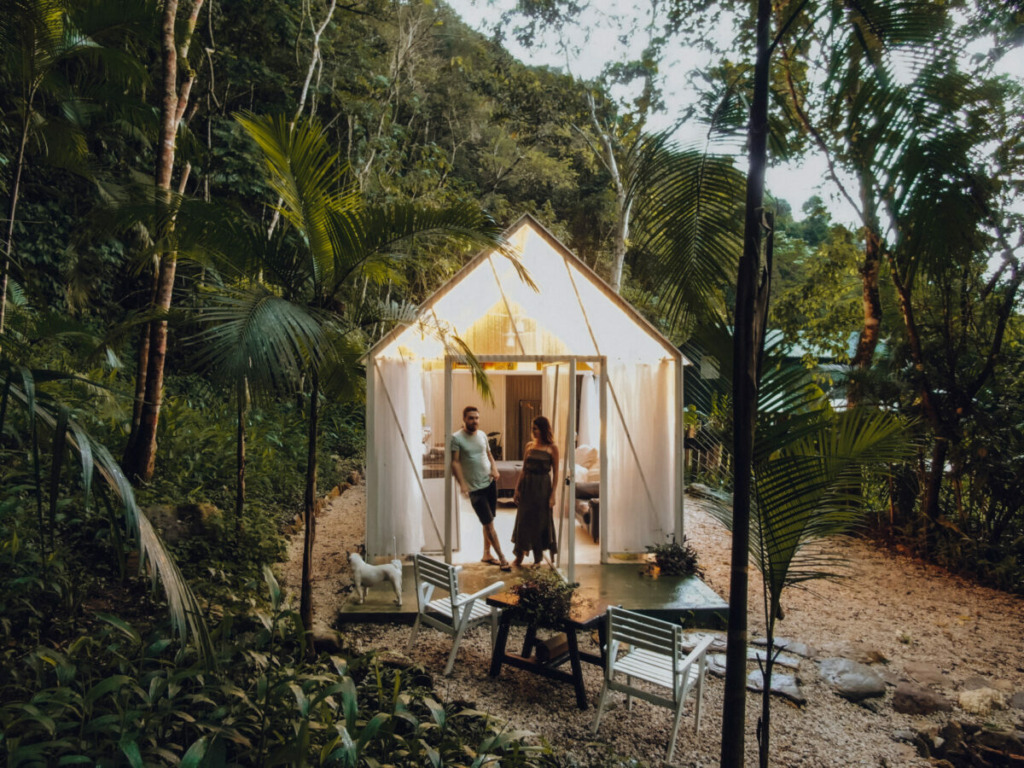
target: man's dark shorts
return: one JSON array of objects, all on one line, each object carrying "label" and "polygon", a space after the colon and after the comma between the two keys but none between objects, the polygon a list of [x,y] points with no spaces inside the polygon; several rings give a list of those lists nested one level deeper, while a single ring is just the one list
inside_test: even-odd
[{"label": "man's dark shorts", "polygon": [[489,486],[469,493],[469,500],[482,525],[486,526],[495,520],[495,512],[497,504],[497,489],[496,484],[493,480]]}]

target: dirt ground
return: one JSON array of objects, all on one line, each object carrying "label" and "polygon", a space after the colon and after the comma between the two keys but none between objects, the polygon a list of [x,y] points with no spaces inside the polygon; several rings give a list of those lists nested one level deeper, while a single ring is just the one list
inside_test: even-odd
[{"label": "dirt ground", "polygon": [[[967,582],[938,568],[875,548],[865,541],[840,542],[851,564],[847,577],[838,582],[816,582],[807,590],[791,590],[784,598],[785,620],[778,624],[777,634],[811,645],[820,656],[865,656],[890,684],[886,696],[867,707],[839,698],[819,673],[815,660],[803,659],[796,674],[808,703],[799,708],[777,697],[772,706],[772,765],[782,766],[932,766],[899,736],[906,730],[918,731],[953,720],[1024,730],[1024,710],[1011,707],[982,716],[968,715],[955,706],[953,712],[912,716],[894,712],[891,702],[896,681],[914,679],[908,670],[923,667],[938,676],[933,686],[956,705],[959,690],[977,685],[979,676],[1009,695],[1024,691],[1024,600]],[[630,712],[616,695],[596,737],[590,733],[594,710],[578,711],[571,688],[513,669],[504,669],[498,679],[488,677],[489,634],[481,628],[464,639],[453,675],[437,678],[438,692],[449,700],[467,702],[509,722],[510,728],[530,730],[565,754],[567,765],[606,765],[611,758],[637,758],[655,766],[662,762],[671,724],[669,710],[638,701]],[[317,624],[330,627],[352,587],[346,553],[364,540],[366,495],[359,485],[330,500],[318,521],[314,565],[314,606]],[[720,595],[728,595],[730,535],[688,496],[686,506],[686,534],[698,551],[706,582]],[[674,763],[681,766],[717,766],[721,726],[723,680],[709,675],[701,730],[695,735],[691,711],[685,716]],[[359,625],[345,628],[346,642],[360,650],[378,649],[405,652],[410,630],[407,625]],[[439,673],[451,648],[449,636],[424,628],[410,658]],[[291,594],[298,595],[303,537],[296,535],[278,572]],[[747,764],[756,765],[756,729],[761,697],[751,691],[747,708]],[[750,637],[763,632],[759,579],[751,573]],[[601,669],[584,664],[587,690],[593,704],[601,688]]]}]

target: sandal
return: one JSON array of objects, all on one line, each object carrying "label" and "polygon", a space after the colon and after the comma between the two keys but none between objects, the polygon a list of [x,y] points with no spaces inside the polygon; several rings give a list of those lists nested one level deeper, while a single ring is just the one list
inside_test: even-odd
[{"label": "sandal", "polygon": [[495,565],[501,565],[500,561],[496,558],[492,557],[486,557],[488,558],[483,558],[480,562],[484,564]]},{"label": "sandal", "polygon": [[499,565],[502,572],[511,572],[512,568],[510,564],[506,561],[502,561]]}]

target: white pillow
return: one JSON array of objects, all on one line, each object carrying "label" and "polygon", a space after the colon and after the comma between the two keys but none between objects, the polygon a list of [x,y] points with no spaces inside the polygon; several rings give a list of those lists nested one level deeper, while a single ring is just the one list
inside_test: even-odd
[{"label": "white pillow", "polygon": [[[591,483],[595,483],[600,481],[600,468],[599,466],[589,470],[586,476],[586,482]],[[577,477],[577,483],[579,480]]]},{"label": "white pillow", "polygon": [[586,467],[578,464],[575,467],[575,474],[576,482],[584,482],[590,470]]},{"label": "white pillow", "polygon": [[577,447],[575,454],[576,462],[590,470],[598,465],[599,457],[597,448],[585,444]]}]

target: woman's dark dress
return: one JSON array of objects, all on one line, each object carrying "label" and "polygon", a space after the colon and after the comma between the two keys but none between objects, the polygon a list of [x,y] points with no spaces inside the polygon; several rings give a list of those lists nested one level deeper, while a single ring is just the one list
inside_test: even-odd
[{"label": "woman's dark dress", "polygon": [[522,470],[523,474],[519,490],[519,504],[512,538],[515,553],[538,553],[546,549],[555,555],[557,547],[552,509],[549,504],[552,488],[551,474],[552,460],[551,454],[543,450],[531,449],[525,458]]}]

